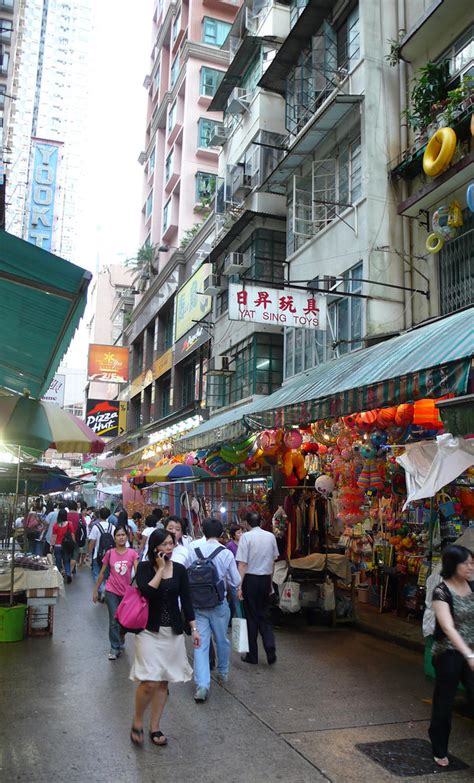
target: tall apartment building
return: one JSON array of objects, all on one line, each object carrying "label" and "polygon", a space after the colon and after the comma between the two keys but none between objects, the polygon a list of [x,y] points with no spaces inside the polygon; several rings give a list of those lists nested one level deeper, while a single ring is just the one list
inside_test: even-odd
[{"label": "tall apartment building", "polygon": [[211,246],[219,148],[212,143],[213,132],[222,119],[222,112],[207,111],[229,62],[229,52],[220,48],[227,37],[239,4],[225,0],[162,0],[155,2],[153,20],[153,42],[149,72],[144,81],[148,94],[145,147],[139,159],[144,168],[141,232],[141,246],[156,249],[144,264],[138,286],[143,295],[137,299],[125,337],[130,348],[130,384],[121,396],[129,401],[127,435],[115,441],[127,450],[138,445],[145,447],[150,441],[158,448],[169,439],[170,431],[185,431],[201,420],[205,403],[205,372],[209,353],[210,327],[197,324],[210,313],[211,297],[201,295],[209,269],[203,262]]},{"label": "tall apartment building", "polygon": [[[222,197],[216,208],[220,231],[211,253],[214,326],[208,386],[213,417],[183,441],[182,449],[207,446],[243,432],[237,422],[268,404],[253,397],[271,392],[273,383],[287,385],[285,400],[327,362],[386,339],[431,318],[445,316],[474,303],[473,222],[465,191],[474,174],[470,125],[473,99],[474,31],[470,10],[459,1],[381,3],[377,0],[294,0],[287,6],[271,0],[246,0],[235,22],[230,40],[233,58],[210,107],[224,110],[224,122],[213,139],[221,144],[218,173],[223,177]],[[265,338],[260,324],[229,321],[229,282],[265,288],[302,287],[309,297],[326,295],[327,329],[265,327]],[[443,105],[430,107],[429,128],[407,130],[406,109],[413,114],[412,85],[428,63],[448,63],[448,77],[442,93]],[[459,144],[452,165],[436,179],[424,174],[422,164],[423,152],[438,123],[454,127]],[[448,208],[455,198],[461,206],[464,223],[436,255],[427,251],[426,241],[439,207]]]},{"label": "tall apartment building", "polygon": [[[13,100],[5,139],[9,162],[6,168],[7,186],[6,230],[70,260],[77,260],[76,246],[78,214],[86,185],[82,178],[83,162],[87,153],[82,144],[87,105],[88,70],[90,66],[89,50],[92,20],[92,0],[69,2],[65,0],[13,0],[21,9],[17,16],[16,43],[12,72]],[[0,6],[13,5],[5,0]]]}]

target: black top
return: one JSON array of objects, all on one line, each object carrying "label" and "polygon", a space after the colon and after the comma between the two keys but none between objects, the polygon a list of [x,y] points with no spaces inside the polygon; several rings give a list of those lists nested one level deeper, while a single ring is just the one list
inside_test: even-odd
[{"label": "black top", "polygon": [[145,560],[138,564],[136,576],[136,583],[140,592],[149,600],[149,619],[146,627],[149,631],[158,632],[161,625],[165,625],[166,617],[166,625],[171,627],[175,634],[182,634],[184,630],[184,624],[178,601],[180,599],[184,615],[187,622],[194,620],[195,616],[190,595],[186,568],[181,564],[172,562],[173,572],[169,579],[162,579],[158,589],[148,586],[155,574],[155,570],[149,561]]}]

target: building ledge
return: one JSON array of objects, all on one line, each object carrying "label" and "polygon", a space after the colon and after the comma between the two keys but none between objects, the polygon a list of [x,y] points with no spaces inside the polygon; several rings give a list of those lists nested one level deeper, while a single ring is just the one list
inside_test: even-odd
[{"label": "building ledge", "polygon": [[427,211],[447,197],[465,186],[474,179],[474,151],[465,156],[442,174],[435,178],[430,178],[430,181],[404,201],[399,204],[397,210],[398,214],[407,217],[417,218],[421,211]]},{"label": "building ledge", "polygon": [[233,89],[241,83],[246,67],[259,47],[264,42],[263,38],[255,36],[247,36],[243,40],[227,70],[209,106],[208,111],[223,111],[226,107],[228,99]]},{"label": "building ledge", "polygon": [[414,62],[419,55],[423,56],[430,46],[439,36],[439,30],[451,29],[454,20],[463,16],[467,7],[464,0],[434,0],[415,24],[405,35],[401,42],[400,51],[401,58],[407,62]]},{"label": "building ledge", "polygon": [[238,238],[247,225],[257,218],[269,218],[273,220],[286,221],[286,217],[267,213],[261,213],[250,210],[245,210],[241,216],[234,222],[218,242],[209,254],[207,261],[214,264],[234,240]]}]

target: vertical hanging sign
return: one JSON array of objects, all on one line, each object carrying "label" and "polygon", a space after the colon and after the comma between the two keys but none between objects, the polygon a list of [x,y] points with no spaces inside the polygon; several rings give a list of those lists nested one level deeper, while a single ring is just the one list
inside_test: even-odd
[{"label": "vertical hanging sign", "polygon": [[62,144],[35,138],[32,143],[30,210],[29,217],[27,238],[29,242],[51,252],[53,239],[57,177],[59,160],[59,151]]}]

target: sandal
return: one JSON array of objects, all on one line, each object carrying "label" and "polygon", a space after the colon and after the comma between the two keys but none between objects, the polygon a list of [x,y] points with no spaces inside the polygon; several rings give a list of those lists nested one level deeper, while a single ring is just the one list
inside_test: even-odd
[{"label": "sandal", "polygon": [[144,738],[144,732],[143,728],[137,728],[132,724],[130,735],[131,742],[135,745],[141,747],[143,746]]},{"label": "sandal", "polygon": [[166,746],[168,742],[167,738],[162,732],[158,730],[159,731],[150,731],[149,734],[151,740],[154,745],[159,746]]},{"label": "sandal", "polygon": [[434,757],[434,761],[437,766],[443,768],[447,768],[449,765],[449,758],[446,756],[442,758]]}]

